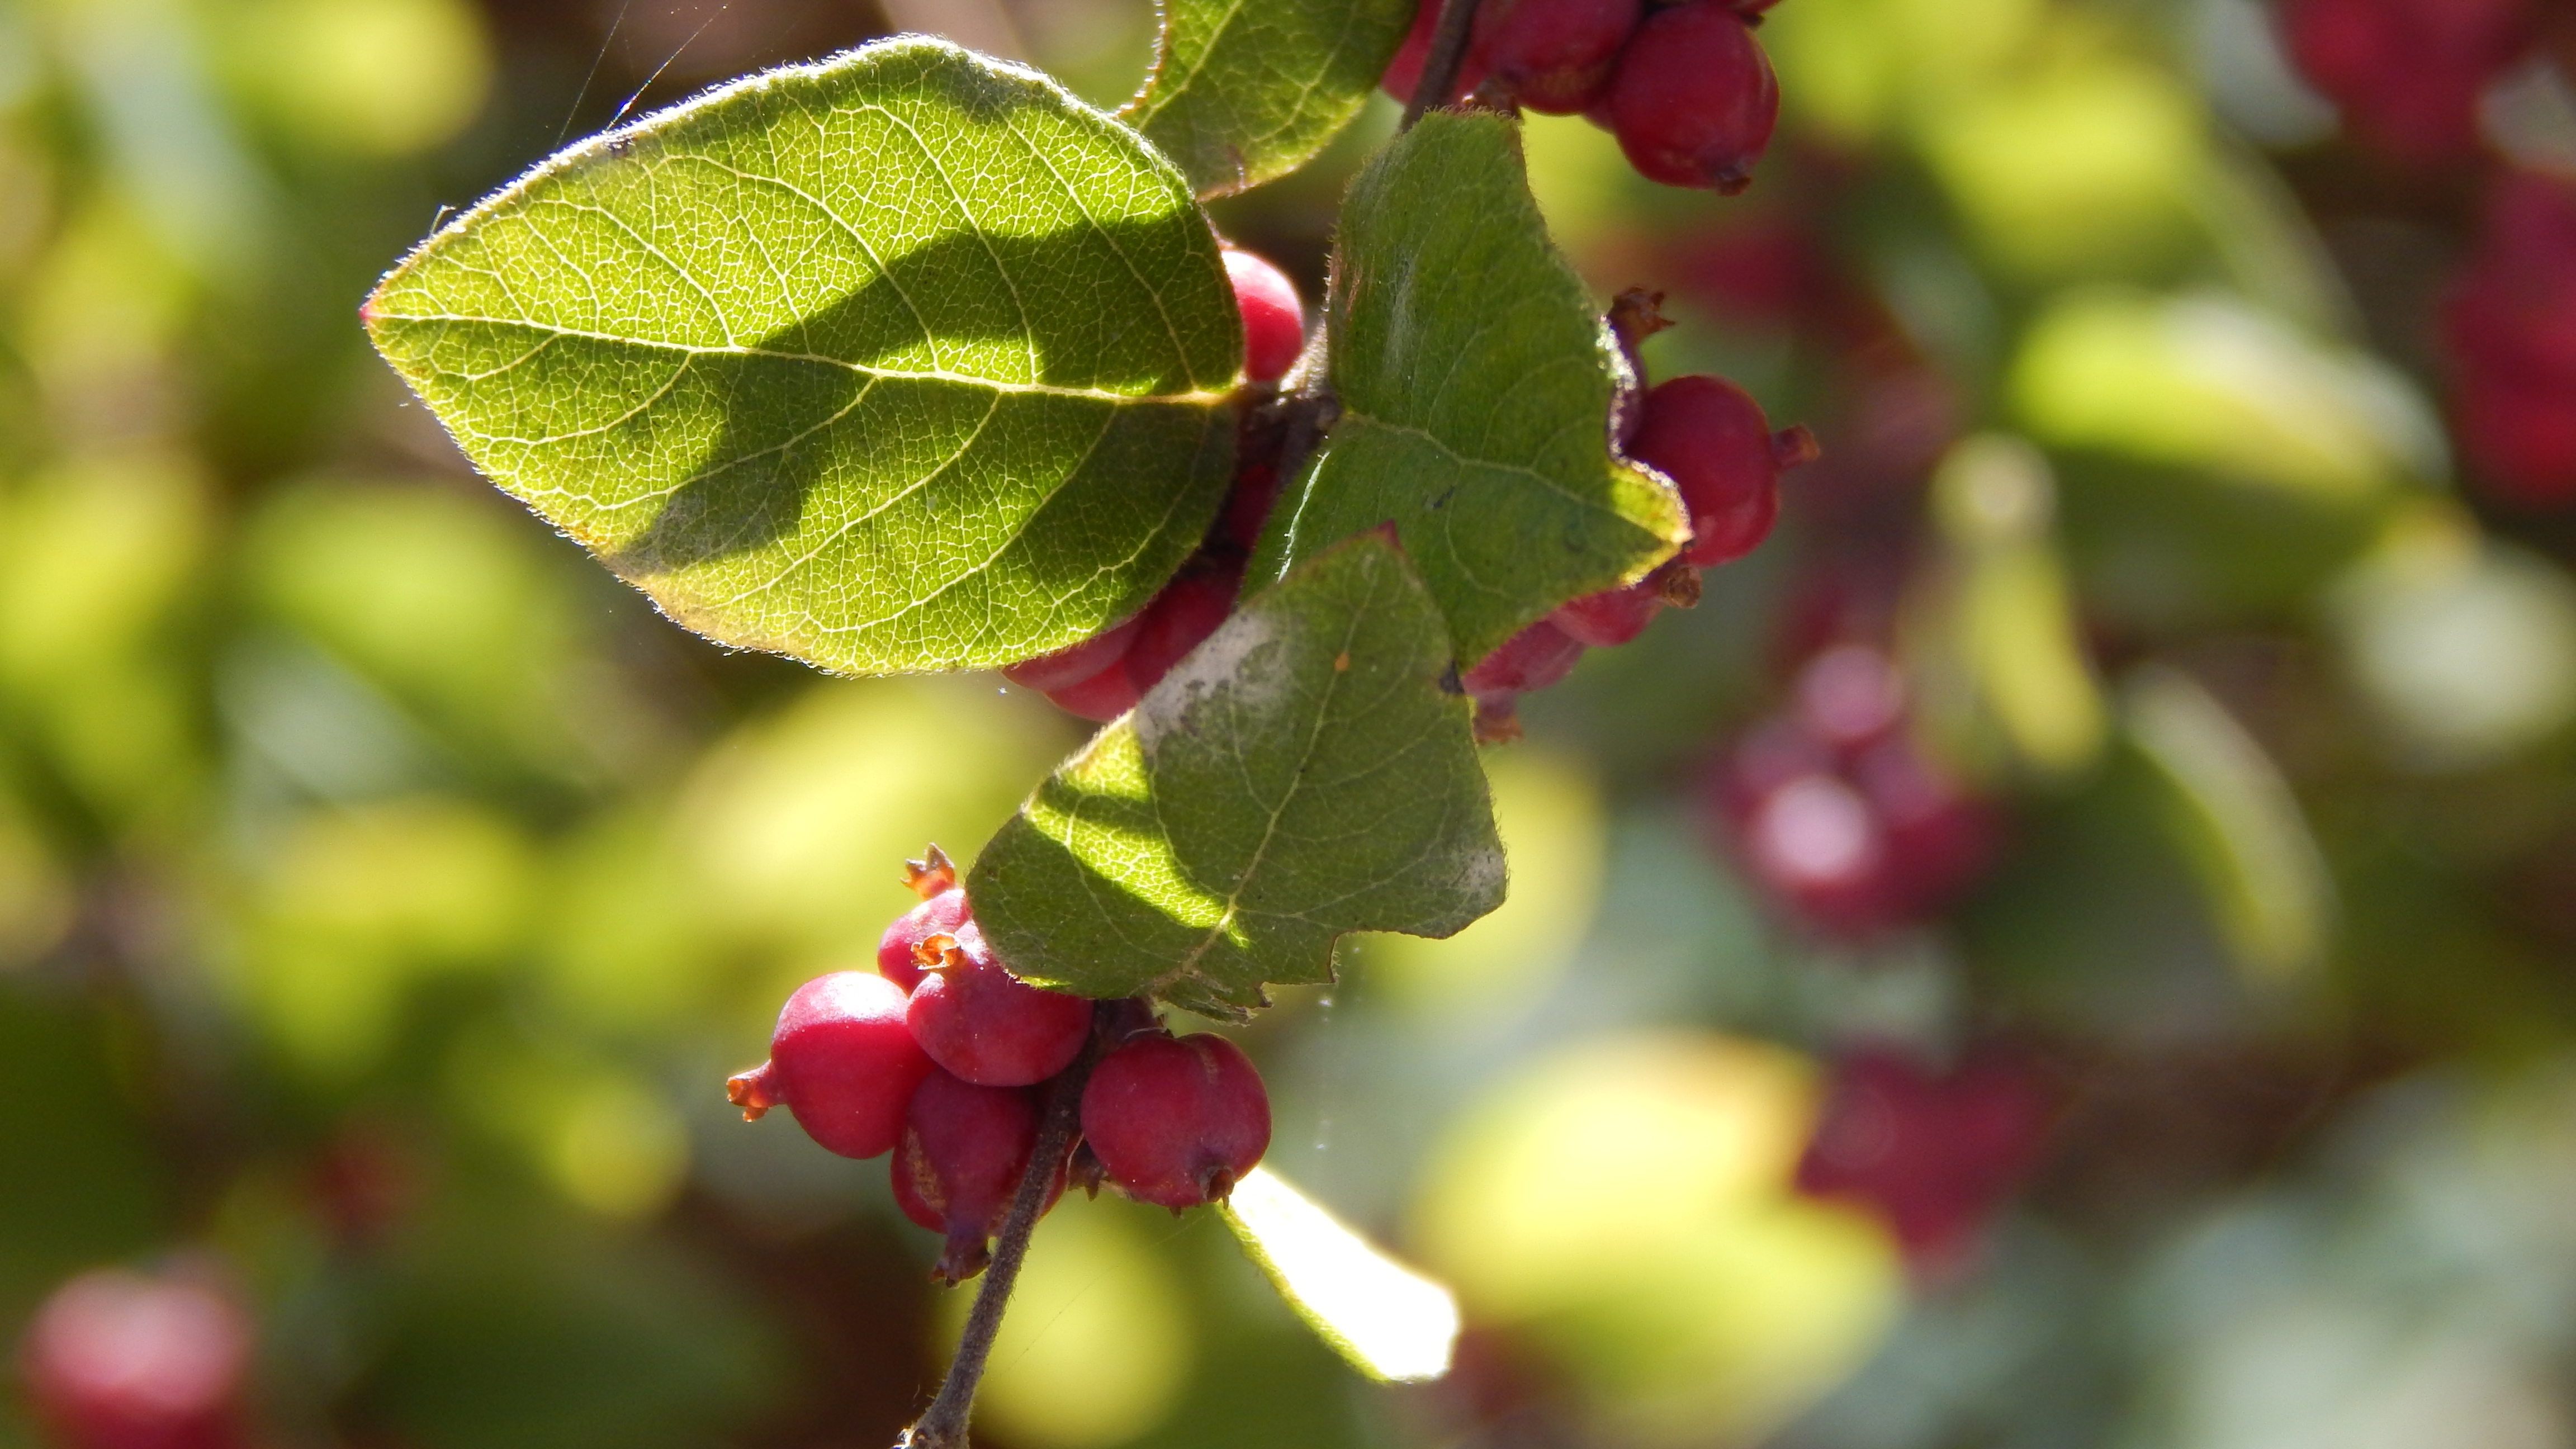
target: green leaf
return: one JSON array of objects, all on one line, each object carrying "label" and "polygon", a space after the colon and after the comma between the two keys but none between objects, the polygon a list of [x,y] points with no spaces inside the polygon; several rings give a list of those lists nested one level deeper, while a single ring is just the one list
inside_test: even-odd
[{"label": "green leaf", "polygon": [[388,276],[366,308],[372,338],[487,473],[692,627],[730,644],[777,650],[835,670],[872,673],[998,665],[1078,641],[1143,604],[1198,542],[1228,483],[1240,327],[1213,234],[1179,174],[1131,132],[1035,73],[916,36],[746,80],[562,153],[440,231]]},{"label": "green leaf", "polygon": [[1470,663],[1564,600],[1637,579],[1673,553],[1688,529],[1679,500],[1661,477],[1612,456],[1607,417],[1622,364],[1578,277],[1550,243],[1523,173],[1516,124],[1488,113],[1433,113],[1374,157],[1353,183],[1342,214],[1327,314],[1331,381],[1343,412],[1293,494],[1278,508],[1253,570],[1260,578],[1351,535],[1391,520],[1446,616],[1460,660]]},{"label": "green leaf", "polygon": [[1416,0],[1163,0],[1156,63],[1143,88],[1120,115],[1177,161],[1203,198],[1244,190],[1292,172],[1316,156],[1365,104],[1413,19]]},{"label": "green leaf", "polygon": [[1371,534],[1319,556],[1244,606],[1127,714],[1045,781],[980,855],[967,882],[984,933],[1012,972],[1093,998],[1150,994],[1202,1014],[1237,1017],[1263,1002],[1262,984],[1330,981],[1334,938],[1357,929],[1446,937],[1501,903],[1505,868],[1463,698],[1442,688],[1450,652],[1435,608],[1409,563],[1385,537]]},{"label": "green leaf", "polygon": [[1420,1382],[1444,1377],[1450,1366],[1462,1320],[1454,1295],[1444,1285],[1391,1258],[1266,1167],[1258,1165],[1245,1174],[1219,1211],[1247,1254],[1303,1322],[1361,1373],[1383,1382]]}]

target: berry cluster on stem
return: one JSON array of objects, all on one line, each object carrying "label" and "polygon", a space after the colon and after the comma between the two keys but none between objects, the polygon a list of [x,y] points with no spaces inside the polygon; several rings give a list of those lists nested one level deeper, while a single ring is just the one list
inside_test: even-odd
[{"label": "berry cluster on stem", "polygon": [[772,1035],[768,1060],[728,1080],[728,1096],[751,1121],[782,1105],[821,1147],[861,1160],[889,1154],[893,1195],[908,1219],[944,1237],[933,1278],[950,1284],[985,1275],[958,1354],[939,1396],[906,1441],[915,1446],[961,1445],[974,1388],[1033,1226],[1074,1180],[1094,1194],[1104,1184],[1174,1212],[1223,1199],[1265,1153],[1271,1129],[1267,1093],[1255,1068],[1231,1042],[1208,1034],[1173,1037],[1141,999],[1095,1001],[1038,987],[1012,976],[987,944],[953,866],[934,845],[905,877],[921,900],[888,925],[878,944],[878,971],[836,971],[804,983],[787,1000]]}]

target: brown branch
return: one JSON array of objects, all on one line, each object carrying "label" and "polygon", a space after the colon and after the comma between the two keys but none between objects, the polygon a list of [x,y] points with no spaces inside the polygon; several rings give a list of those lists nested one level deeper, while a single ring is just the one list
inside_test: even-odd
[{"label": "brown branch", "polygon": [[939,1391],[918,1421],[899,1438],[895,1449],[968,1449],[971,1407],[1038,1218],[1043,1215],[1077,1131],[1081,1094],[1092,1067],[1103,1050],[1102,1009],[1122,1003],[1103,1003],[1095,1007],[1095,1032],[1080,1058],[1051,1080],[1034,1148],[997,1238],[992,1260],[984,1273],[954,1358]]},{"label": "brown branch", "polygon": [[1481,0],[1441,0],[1442,6],[1425,63],[1401,121],[1400,130],[1410,130],[1428,109],[1449,103],[1469,45],[1473,20]]}]

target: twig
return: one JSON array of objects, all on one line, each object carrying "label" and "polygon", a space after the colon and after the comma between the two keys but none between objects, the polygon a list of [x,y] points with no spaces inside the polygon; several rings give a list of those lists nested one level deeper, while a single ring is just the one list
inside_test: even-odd
[{"label": "twig", "polygon": [[[1102,1051],[1102,1033],[1096,1029],[1080,1058],[1053,1079],[1030,1161],[1019,1183],[942,1387],[918,1421],[898,1439],[896,1449],[969,1449],[968,1429],[973,1401],[1036,1223],[1044,1211],[1077,1129],[1081,1094],[1092,1065]],[[1095,1024],[1102,1018],[1095,1007]]]},{"label": "twig", "polygon": [[1400,130],[1410,130],[1428,109],[1448,103],[1467,52],[1473,20],[1480,0],[1443,0],[1433,39],[1412,96],[1403,115]]}]

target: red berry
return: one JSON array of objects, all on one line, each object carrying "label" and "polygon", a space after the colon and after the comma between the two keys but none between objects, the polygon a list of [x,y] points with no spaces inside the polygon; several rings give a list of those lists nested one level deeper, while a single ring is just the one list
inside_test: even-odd
[{"label": "red berry", "polygon": [[1637,28],[1624,49],[1601,107],[1626,156],[1639,173],[1658,182],[1735,194],[1745,188],[1774,128],[1778,106],[1777,81],[1745,18],[1720,0],[1690,0],[1656,12]]},{"label": "red berry", "polygon": [[1235,478],[1218,533],[1219,538],[1248,553],[1256,547],[1268,516],[1280,493],[1280,480],[1275,464],[1253,463],[1242,467]]},{"label": "red berry", "polygon": [[1651,576],[1634,584],[1572,599],[1548,616],[1548,622],[1574,641],[1590,647],[1616,647],[1634,639],[1664,604],[1664,586],[1660,576]]},{"label": "red berry", "polygon": [[1190,561],[1148,608],[1143,628],[1126,658],[1126,672],[1138,695],[1152,688],[1177,663],[1217,630],[1231,611],[1241,583],[1242,560],[1203,554]]},{"label": "red berry", "polygon": [[1899,912],[1907,919],[1927,919],[1945,907],[1982,873],[1994,854],[1998,829],[1992,810],[1922,755],[1901,733],[1873,744],[1852,762],[1851,777],[1870,801],[1885,834],[1892,893]]},{"label": "red berry", "polygon": [[1270,1137],[1270,1113],[1265,1089],[1255,1068],[1231,1042],[1209,1033],[1176,1038],[1160,1033],[1134,1038],[1098,1062],[1086,1086],[1081,1105],[1082,1133],[1109,1180],[1136,1199],[1175,1209],[1221,1199],[1262,1157]]},{"label": "red berry", "polygon": [[2279,13],[2290,57],[2305,78],[2338,105],[2354,135],[2376,150],[2417,165],[2474,155],[2478,147],[2478,109],[2481,92],[2528,48],[2534,34],[2529,0],[2289,0]]},{"label": "red berry", "polygon": [[1557,115],[1577,115],[1592,105],[1609,82],[1622,46],[1640,21],[1641,0],[1485,0],[1477,15],[1474,30],[1476,51],[1492,74],[1510,87],[1517,102],[1530,110]]},{"label": "red berry", "polygon": [[1678,486],[1694,535],[1683,556],[1690,564],[1705,568],[1743,556],[1766,539],[1777,518],[1779,472],[1812,456],[1812,442],[1801,428],[1773,435],[1758,403],[1736,385],[1712,375],[1685,375],[1659,384],[1647,393],[1638,430],[1627,450],[1632,457],[1665,473]]},{"label": "red berry", "polygon": [[[974,1276],[989,1263],[988,1241],[999,1231],[1036,1143],[1039,1108],[1027,1089],[981,1086],[934,1069],[914,1092],[903,1120],[900,1144],[890,1164],[893,1189],[899,1206],[914,1223],[945,1235],[946,1245],[935,1275],[953,1283]],[[1050,1206],[1063,1187],[1061,1169],[1048,1199]]]},{"label": "red berry", "polygon": [[[1381,86],[1398,101],[1410,103],[1428,59],[1442,0],[1421,0],[1411,28],[1382,76]],[[1450,101],[1473,92],[1484,81],[1485,71],[1481,57],[1472,45],[1462,61],[1451,95],[1441,100]]]},{"label": "red berry", "polygon": [[1796,1173],[1797,1187],[1812,1196],[1858,1199],[1884,1212],[1908,1258],[1919,1268],[1937,1270],[1955,1265],[1970,1249],[1997,1207],[2030,1169],[2043,1146],[2053,1111],[2046,1084],[2032,1066],[2006,1053],[1978,1052],[1944,1074],[1886,1048],[1866,1048],[1840,1061],[1818,1125]]},{"label": "red berry", "polygon": [[105,1268],[75,1277],[52,1292],[31,1321],[22,1350],[22,1365],[32,1405],[69,1449],[224,1449],[240,1442],[237,1408],[253,1343],[247,1314],[229,1297],[202,1283]]},{"label": "red berry", "polygon": [[1091,1028],[1092,1004],[1086,999],[1033,986],[1014,978],[993,956],[978,927],[968,920],[951,937],[930,939],[923,950],[941,952],[942,963],[928,969],[909,999],[906,1018],[914,1038],[940,1067],[966,1081],[987,1086],[1026,1086],[1055,1075],[1078,1055]]},{"label": "red berry", "polygon": [[901,987],[874,972],[842,971],[809,980],[787,999],[773,1034],[769,1061],[728,1081],[728,1095],[750,1121],[783,1103],[816,1143],[839,1155],[865,1159],[891,1150],[900,1135],[907,1102],[932,1065],[905,1022],[906,999]]},{"label": "red berry", "polygon": [[1580,659],[1584,646],[1548,620],[1542,619],[1512,636],[1463,674],[1460,682],[1468,694],[1480,700],[1507,700],[1511,697],[1544,688],[1562,680]]},{"label": "red berry", "polygon": [[1122,661],[1087,680],[1073,685],[1047,691],[1047,697],[1060,708],[1081,718],[1104,722],[1114,719],[1134,706],[1142,692],[1135,686]]},{"label": "red berry", "polygon": [[2443,335],[2452,377],[2454,420],[2475,477],[2493,492],[2526,504],[2553,505],[2576,500],[2576,379],[2576,182],[2528,172],[2508,174],[2492,188],[2476,254],[2443,305]]},{"label": "red berry", "polygon": [[1276,382],[1293,366],[1304,345],[1303,305],[1294,283],[1274,265],[1254,253],[1228,246],[1222,256],[1242,319],[1245,341],[1245,376],[1252,382]]},{"label": "red berry", "polygon": [[1110,629],[1061,650],[1006,666],[1000,671],[1008,680],[1025,688],[1051,693],[1086,682],[1104,671],[1118,668],[1142,623],[1144,612],[1140,612]]},{"label": "red berry", "polygon": [[878,974],[909,994],[922,979],[923,965],[917,953],[923,942],[934,936],[952,936],[971,920],[971,911],[962,888],[952,887],[916,904],[890,924],[881,936],[876,958]]}]

